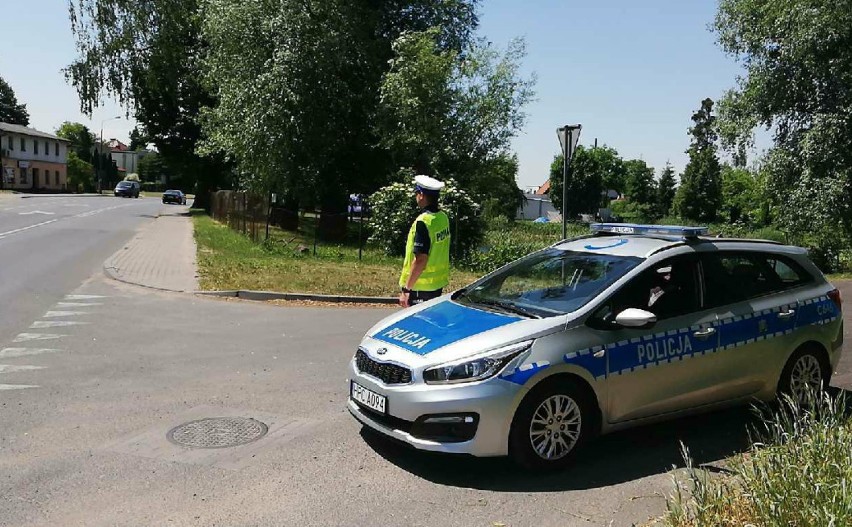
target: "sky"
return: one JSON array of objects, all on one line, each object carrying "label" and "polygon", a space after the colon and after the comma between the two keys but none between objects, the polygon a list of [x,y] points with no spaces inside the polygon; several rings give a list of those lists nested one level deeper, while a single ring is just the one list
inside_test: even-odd
[{"label": "sky", "polygon": [[[555,128],[565,124],[582,124],[581,145],[611,145],[624,159],[641,158],[659,172],[668,160],[679,173],[686,166],[690,117],[705,97],[716,99],[735,84],[737,75],[743,72],[735,60],[722,52],[708,28],[718,6],[713,0],[527,0],[484,0],[481,5],[479,34],[502,49],[515,36],[525,39],[528,53],[522,64],[523,75],[537,75],[536,98],[526,109],[528,117],[524,131],[511,144],[519,159],[518,185],[522,188],[538,186],[547,179],[552,157],[560,151]],[[4,1],[3,16],[7,22],[0,34],[0,74],[14,89],[20,102],[26,103],[33,128],[52,133],[65,120],[85,123],[97,135],[103,122],[104,139],[117,138],[126,142],[135,123],[114,100],[106,99],[90,118],[80,113],[76,92],[65,80],[62,71],[77,55],[68,17],[67,0],[29,0],[25,2]]]}]

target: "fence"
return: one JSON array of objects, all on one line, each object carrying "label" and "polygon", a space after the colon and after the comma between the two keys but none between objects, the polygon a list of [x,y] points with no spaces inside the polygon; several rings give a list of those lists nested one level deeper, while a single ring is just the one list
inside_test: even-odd
[{"label": "fence", "polygon": [[[368,218],[369,209],[359,200],[352,202],[347,213],[337,214],[324,213],[314,210],[291,210],[272,202],[268,196],[262,196],[242,191],[222,190],[211,193],[211,211],[213,219],[247,236],[257,243],[270,241],[281,242],[286,246],[297,239],[312,244],[312,251],[315,256],[321,242],[330,242],[336,245],[353,245],[357,242],[358,256],[360,261],[367,235],[364,225]],[[297,234],[289,239],[281,240],[275,228]],[[301,246],[303,253],[306,246]]]}]

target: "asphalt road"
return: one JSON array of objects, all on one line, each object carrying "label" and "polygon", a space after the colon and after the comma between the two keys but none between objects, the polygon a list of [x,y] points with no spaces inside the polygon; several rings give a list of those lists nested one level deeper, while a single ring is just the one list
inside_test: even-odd
[{"label": "asphalt road", "polygon": [[0,195],[0,339],[8,340],[23,323],[27,323],[100,268],[104,260],[117,250],[132,235],[136,228],[155,215],[161,205],[158,199],[148,198],[135,199],[110,197],[42,196],[23,198],[17,195]]},{"label": "asphalt road", "polygon": [[[345,369],[363,332],[388,312],[387,308],[335,308],[287,307],[156,292],[110,281],[96,267],[97,256],[83,251],[53,270],[61,275],[65,267],[77,275],[55,280],[27,310],[26,320],[4,326],[0,348],[0,385],[20,387],[0,391],[0,525],[33,525],[352,526],[375,525],[425,526],[630,525],[660,514],[672,486],[671,466],[681,466],[680,441],[689,448],[697,463],[713,465],[748,446],[745,427],[752,417],[747,409],[736,409],[628,431],[599,439],[564,473],[537,476],[521,472],[504,459],[473,459],[412,452],[363,430],[346,412]],[[178,445],[181,441],[226,439],[214,430],[200,437],[192,436],[193,426],[175,428],[205,418],[248,418],[268,425],[265,437],[238,447],[200,450]],[[107,225],[71,223],[82,218],[68,217],[66,229],[100,234],[117,248],[147,212],[147,203],[116,210]],[[852,380],[852,361],[846,356],[834,381],[841,385]],[[26,293],[16,292],[3,281],[1,303],[17,303]],[[36,239],[16,250],[52,254]],[[108,247],[94,244],[88,251],[110,252]],[[845,298],[852,301],[852,288],[844,285]],[[846,307],[847,341],[852,323]],[[0,261],[8,263],[11,253],[0,253]],[[0,252],[10,240],[0,238]]]}]

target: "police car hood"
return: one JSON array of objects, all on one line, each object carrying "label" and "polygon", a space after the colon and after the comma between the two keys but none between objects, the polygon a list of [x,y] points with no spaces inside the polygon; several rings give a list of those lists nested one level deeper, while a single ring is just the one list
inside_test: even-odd
[{"label": "police car hood", "polygon": [[383,348],[382,359],[402,362],[415,367],[452,361],[481,353],[485,351],[542,336],[565,327],[566,317],[534,319],[471,307],[454,302],[446,296],[413,309],[402,311],[381,321],[369,331],[363,344],[371,353]]}]

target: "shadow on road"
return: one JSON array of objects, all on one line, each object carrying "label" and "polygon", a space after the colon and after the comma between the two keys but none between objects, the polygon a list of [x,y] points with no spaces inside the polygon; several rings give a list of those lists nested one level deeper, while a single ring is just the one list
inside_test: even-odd
[{"label": "shadow on road", "polygon": [[[759,429],[761,422],[758,411],[752,405],[733,408],[636,428],[600,437],[594,440],[583,449],[569,468],[562,472],[538,474],[527,472],[513,464],[509,458],[478,458],[417,451],[405,444],[387,438],[365,427],[360,434],[371,448],[394,465],[432,482],[450,486],[509,492],[541,492],[600,488],[667,472],[674,467],[681,468],[685,465],[681,450],[681,443],[687,447],[695,466],[703,466],[712,472],[726,472],[725,467],[709,466],[750,448],[749,431]],[[845,408],[852,418],[852,391],[832,385],[829,389],[830,396],[846,398]],[[775,408],[762,405],[763,410]]]},{"label": "shadow on road", "polygon": [[361,435],[371,448],[387,460],[399,467],[434,483],[475,489],[514,492],[539,492],[589,489],[613,485],[666,472],[674,467],[684,467],[684,461],[681,454],[681,442],[686,445],[696,465],[713,463],[748,449],[748,427],[758,421],[749,406],[731,409],[637,428],[597,438],[581,451],[572,465],[563,472],[547,474],[528,473],[516,466],[507,458],[477,458],[416,451],[407,445],[390,440],[367,428],[362,428]]}]

